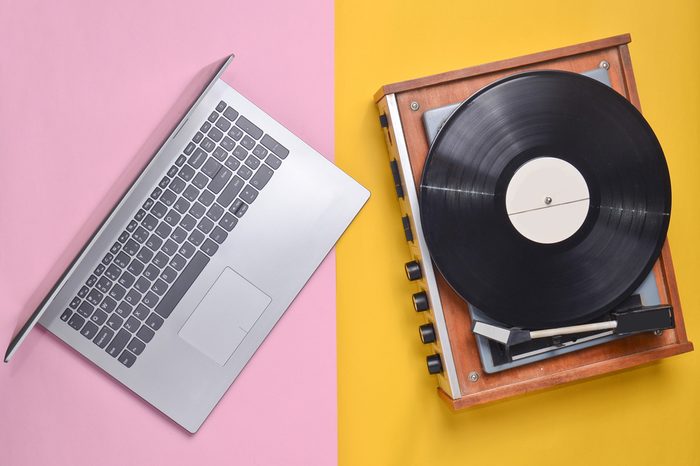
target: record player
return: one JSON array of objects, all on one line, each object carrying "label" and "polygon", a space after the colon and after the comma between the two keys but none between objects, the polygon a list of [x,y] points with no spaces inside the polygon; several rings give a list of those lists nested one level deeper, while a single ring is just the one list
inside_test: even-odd
[{"label": "record player", "polygon": [[419,328],[420,340],[431,348],[426,359],[429,373],[437,376],[440,396],[458,409],[643,364],[694,349],[687,337],[666,234],[670,217],[671,193],[665,156],[653,132],[641,115],[628,47],[628,34],[384,86],[375,94],[410,256],[405,266],[407,278],[416,284],[412,306],[426,320]]}]

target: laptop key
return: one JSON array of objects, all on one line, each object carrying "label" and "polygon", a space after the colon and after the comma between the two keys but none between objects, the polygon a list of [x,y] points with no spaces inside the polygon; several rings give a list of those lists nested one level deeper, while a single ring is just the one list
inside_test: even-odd
[{"label": "laptop key", "polygon": [[225,137],[224,137],[220,144],[222,148],[229,152],[234,149],[235,145],[235,141],[227,136]]},{"label": "laptop key", "polygon": [[[155,232],[160,238],[165,239],[169,236],[172,231],[172,226],[169,224],[165,222],[161,222],[157,228],[156,228]],[[162,244],[162,241],[159,243]]]},{"label": "laptop key", "polygon": [[114,331],[107,327],[103,327],[101,329],[93,340],[96,345],[101,348],[105,348],[105,347],[112,338],[114,334]]},{"label": "laptop key", "polygon": [[134,275],[125,270],[119,278],[118,283],[123,286],[123,287],[128,288],[134,283],[135,279]]},{"label": "laptop key", "polygon": [[200,143],[200,147],[206,151],[208,153],[212,152],[215,147],[216,147],[216,143],[206,136]]},{"label": "laptop key", "polygon": [[205,121],[200,128],[200,131],[204,133],[206,133],[211,127],[211,123],[207,121]]},{"label": "laptop key", "polygon": [[240,218],[247,212],[248,206],[248,205],[244,203],[240,203],[242,204],[238,207],[234,213],[235,216],[239,218]]},{"label": "laptop key", "polygon": [[166,205],[171,207],[173,203],[177,200],[178,196],[172,191],[168,189],[168,190],[165,191],[161,197],[162,202]]},{"label": "laptop key", "polygon": [[251,136],[256,139],[258,139],[263,135],[263,131],[245,117],[241,115],[236,122],[236,125],[242,129]]},{"label": "laptop key", "polygon": [[215,111],[213,111],[209,116],[207,119],[209,122],[213,123],[217,120],[218,116],[218,113]]},{"label": "laptop key", "polygon": [[83,301],[76,311],[79,314],[86,318],[88,318],[92,313],[94,309],[94,306],[86,301]]},{"label": "laptop key", "polygon": [[99,327],[95,324],[89,321],[88,321],[80,331],[80,333],[84,336],[89,339],[91,339],[96,336],[99,330]]},{"label": "laptop key", "polygon": [[266,157],[268,153],[267,149],[266,149],[262,146],[259,143],[253,150],[252,152],[257,158],[262,159]]},{"label": "laptop key", "polygon": [[209,130],[208,134],[209,138],[216,142],[219,142],[224,135],[224,133],[219,129],[215,127],[214,127]]},{"label": "laptop key", "polygon": [[146,293],[142,299],[143,304],[150,308],[154,307],[158,301],[158,296],[154,293],[150,291]]},{"label": "laptop key", "polygon": [[220,112],[224,111],[226,108],[226,103],[223,101],[221,101],[217,104],[216,109],[219,113]]},{"label": "laptop key", "polygon": [[[195,148],[195,143],[191,142],[189,142],[183,151],[185,155],[191,155]],[[182,155],[177,159],[176,163],[179,167],[182,163],[184,163],[185,159]]]},{"label": "laptop key", "polygon": [[233,215],[232,214],[227,212],[223,216],[219,222],[219,226],[220,224],[226,231],[230,232],[235,226],[237,222],[237,218]]},{"label": "laptop key", "polygon": [[78,295],[80,298],[84,298],[88,293],[90,289],[88,287],[84,286],[78,291]]},{"label": "laptop key", "polygon": [[217,200],[220,204],[226,207],[232,202],[244,186],[245,182],[243,179],[238,176],[234,176],[232,180],[228,184],[224,190],[222,191]]},{"label": "laptop key", "polygon": [[[181,244],[185,239],[187,235],[187,232],[183,229],[181,227],[177,227],[173,232],[171,235],[171,237],[176,243]],[[203,206],[202,209],[204,209]]]},{"label": "laptop key", "polygon": [[235,171],[240,165],[240,163],[238,160],[231,156],[230,156],[226,159],[225,163],[226,167],[230,169]]},{"label": "laptop key", "polygon": [[208,185],[209,190],[215,193],[219,193],[224,187],[233,174],[228,168],[222,167],[217,174]]},{"label": "laptop key", "polygon": [[185,214],[189,208],[191,204],[188,200],[183,197],[181,197],[173,204],[173,208],[176,211],[181,214]]},{"label": "laptop key", "polygon": [[124,302],[131,306],[135,305],[139,302],[140,302],[142,296],[140,292],[135,289],[130,289],[124,298]]},{"label": "laptop key", "polygon": [[222,166],[217,160],[213,158],[209,158],[204,164],[201,169],[202,172],[211,178],[214,178],[218,172],[222,167]]},{"label": "laptop key", "polygon": [[131,316],[125,321],[124,326],[125,329],[132,333],[136,331],[140,325],[140,321],[133,316]]},{"label": "laptop key", "polygon": [[134,337],[130,341],[127,346],[127,349],[137,356],[141,354],[145,348],[145,344],[140,340],[139,339]]},{"label": "laptop key", "polygon": [[136,356],[130,352],[126,350],[124,350],[118,358],[118,361],[128,368],[132,367],[132,366],[136,360]]},{"label": "laptop key", "polygon": [[125,302],[120,302],[115,311],[117,314],[124,318],[126,318],[130,314],[132,310],[132,306]]},{"label": "laptop key", "polygon": [[[161,273],[160,277],[168,283],[171,284],[175,279],[177,275],[177,272],[172,268],[168,266]],[[188,244],[190,243],[185,243]]]},{"label": "laptop key", "polygon": [[204,162],[207,157],[207,153],[198,147],[188,159],[188,164],[192,166],[194,169],[198,169]]},{"label": "laptop key", "polygon": [[124,321],[120,316],[115,313],[112,313],[107,320],[106,325],[114,330],[118,330],[122,325]]},{"label": "laptop key", "polygon": [[99,291],[96,289],[92,289],[88,295],[87,296],[87,301],[96,306],[100,303],[104,295]]},{"label": "laptop key", "polygon": [[67,322],[70,318],[73,313],[70,309],[65,309],[63,313],[61,314],[60,319],[65,322]]},{"label": "laptop key", "polygon": [[[114,299],[109,296],[106,296],[100,305],[100,309],[101,309],[106,312],[112,312],[116,307],[117,303]],[[118,286],[120,285],[116,285],[114,286]]]},{"label": "laptop key", "polygon": [[[159,187],[157,187],[152,191],[151,196],[154,199],[158,199],[162,193],[162,189]],[[140,211],[136,214],[135,218],[140,221],[139,216],[141,216]]]},{"label": "laptop key", "polygon": [[273,138],[266,134],[262,137],[261,144],[263,145],[268,149],[277,155],[279,158],[284,159],[288,156],[289,150],[280,144]]},{"label": "laptop key", "polygon": [[143,274],[144,277],[150,280],[153,280],[158,276],[159,272],[158,268],[154,265],[153,264],[149,264],[144,271]]},{"label": "laptop key", "polygon": [[207,176],[202,173],[197,173],[193,179],[192,182],[193,185],[200,189],[202,189],[208,184],[209,180]]},{"label": "laptop key", "polygon": [[102,264],[99,264],[95,269],[94,271],[95,275],[101,275],[104,271],[106,267]]},{"label": "laptop key", "polygon": [[140,243],[143,243],[147,239],[149,235],[148,230],[142,227],[138,227],[134,232],[132,236],[135,239]]},{"label": "laptop key", "polygon": [[221,162],[222,162],[226,159],[227,155],[226,151],[223,147],[219,146],[214,150],[212,154],[215,158]]},{"label": "laptop key", "polygon": [[250,178],[253,173],[253,172],[248,166],[244,165],[242,166],[241,166],[237,173],[239,176],[246,180]]},{"label": "laptop key", "polygon": [[180,193],[184,190],[186,186],[186,182],[181,179],[182,178],[177,177],[172,180],[172,181],[169,186],[170,189],[174,192],[179,194]]},{"label": "laptop key", "polygon": [[195,170],[190,166],[186,165],[181,168],[179,175],[185,181],[190,181],[195,174]]},{"label": "laptop key", "polygon": [[163,245],[161,251],[170,256],[176,252],[178,248],[178,245],[172,239],[168,239]]},{"label": "laptop key", "polygon": [[255,145],[255,141],[249,136],[245,135],[242,139],[240,143],[240,144],[248,150],[252,150],[253,149]]},{"label": "laptop key", "polygon": [[134,285],[134,289],[142,293],[146,292],[150,286],[150,284],[149,280],[142,276],[138,278]]},{"label": "laptop key", "polygon": [[164,321],[161,317],[154,312],[148,316],[144,322],[147,326],[154,330],[158,330],[163,325]]},{"label": "laptop key", "polygon": [[225,132],[230,128],[231,124],[231,122],[227,119],[223,117],[219,117],[215,124],[216,127]]},{"label": "laptop key", "polygon": [[233,153],[232,151],[233,156],[242,161],[243,160],[248,156],[248,153],[243,146],[239,145],[237,145],[233,151]]},{"label": "laptop key", "polygon": [[170,261],[170,266],[176,270],[176,271],[180,271],[185,267],[186,263],[187,262],[185,258],[178,254],[176,254]]},{"label": "laptop key", "polygon": [[125,288],[118,284],[115,284],[109,293],[110,297],[111,297],[116,300],[120,300],[125,296],[126,292]]},{"label": "laptop key", "polygon": [[149,214],[142,220],[142,225],[145,229],[149,231],[153,231],[157,225],[158,223],[158,219],[154,216],[150,214]]},{"label": "laptop key", "polygon": [[127,272],[128,271],[135,276],[138,276],[143,270],[145,266],[142,262],[137,259],[133,259],[127,268]]},{"label": "laptop key", "polygon": [[227,106],[223,113],[223,114],[227,119],[231,121],[235,121],[239,114],[236,110],[229,106]]},{"label": "laptop key", "polygon": [[184,195],[185,199],[191,202],[197,199],[197,198],[199,194],[199,190],[194,186],[193,185],[189,185],[183,192],[183,197]]},{"label": "laptop key", "polygon": [[254,170],[255,169],[260,165],[260,160],[255,157],[251,154],[245,161],[244,163],[249,167]]},{"label": "laptop key", "polygon": [[133,239],[129,239],[124,246],[124,251],[131,256],[135,255],[138,251],[140,247],[139,243],[137,242]]},{"label": "laptop key", "polygon": [[137,332],[136,335],[139,339],[147,343],[151,341],[154,335],[154,332],[150,328],[145,325],[142,325]]},{"label": "laptop key", "polygon": [[170,179],[166,176],[164,177],[163,177],[159,183],[159,187],[163,189],[167,188],[170,182]]},{"label": "laptop key", "polygon": [[186,241],[182,246],[178,252],[184,257],[187,258],[193,257],[192,256],[196,250],[192,243]]},{"label": "laptop key", "polygon": [[224,208],[222,207],[218,204],[213,204],[209,209],[206,214],[211,220],[216,221],[222,216],[224,212]]},{"label": "laptop key", "polygon": [[105,350],[111,356],[115,357],[121,352],[128,342],[131,337],[130,333],[124,329],[120,329],[112,340],[107,346]]},{"label": "laptop key", "polygon": [[[167,225],[173,227],[177,226],[180,221],[181,217],[180,213],[173,208],[167,214],[164,219]],[[178,202],[182,202],[187,203],[185,207],[189,207],[189,202],[181,198]],[[168,230],[168,234],[169,234],[171,230]],[[181,213],[186,213],[186,208],[184,212]]]},{"label": "laptop key", "polygon": [[224,242],[227,237],[227,232],[220,227],[218,227],[218,226],[214,228],[210,234],[210,236],[216,243],[221,244]]},{"label": "laptop key", "polygon": [[212,240],[208,238],[204,242],[201,247],[201,250],[206,254],[210,256],[214,255],[218,249],[218,245]]},{"label": "laptop key", "polygon": [[142,304],[139,304],[133,311],[133,316],[140,320],[143,320],[150,312],[150,311],[147,307]]},{"label": "laptop key", "polygon": [[81,302],[80,298],[76,296],[76,297],[73,298],[70,303],[69,306],[71,309],[76,309],[80,303]]},{"label": "laptop key", "polygon": [[198,246],[204,241],[205,237],[205,235],[199,230],[194,230],[190,235],[188,239],[191,242],[196,246]]},{"label": "laptop key", "polygon": [[[208,263],[210,259],[204,253],[198,252],[190,259],[189,264],[184,268],[167,293],[161,299],[155,310],[157,314],[164,318],[168,317],[195,280],[200,274],[204,268]],[[137,333],[137,336],[142,340],[147,342],[150,341],[143,338]]]},{"label": "laptop key", "polygon": [[116,254],[121,248],[121,244],[119,242],[115,242],[110,249],[110,251],[112,254]]},{"label": "laptop key", "polygon": [[202,140],[204,136],[201,132],[197,132],[193,138],[192,139],[193,142],[198,143]]},{"label": "laptop key", "polygon": [[243,199],[246,203],[251,204],[256,198],[258,194],[257,190],[250,186],[246,186],[242,191],[240,195],[241,199]]},{"label": "laptop key", "polygon": [[259,190],[263,188],[268,182],[273,175],[274,171],[263,164],[250,181],[251,185]]},{"label": "laptop key", "polygon": [[161,296],[164,294],[167,289],[167,283],[160,279],[156,279],[151,288],[152,291],[158,295]]},{"label": "laptop key", "polygon": [[106,320],[107,318],[107,314],[101,310],[100,309],[96,309],[94,313],[91,315],[90,320],[94,322],[98,325],[102,325]]},{"label": "laptop key", "polygon": [[209,233],[214,226],[214,224],[209,218],[205,217],[200,220],[200,221],[197,226],[197,228],[206,234]]},{"label": "laptop key", "polygon": [[240,140],[244,133],[241,129],[235,126],[234,126],[229,130],[230,131],[226,134],[236,141]]},{"label": "laptop key", "polygon": [[113,257],[114,256],[110,253],[108,253],[103,257],[102,262],[103,264],[107,265],[112,261]]},{"label": "laptop key", "polygon": [[196,219],[190,215],[188,214],[183,217],[181,223],[180,221],[180,226],[185,229],[185,230],[190,231],[196,226]]},{"label": "laptop key", "polygon": [[127,231],[127,232],[131,233],[136,229],[138,225],[137,221],[133,220],[127,225],[126,229]]},{"label": "laptop key", "polygon": [[269,154],[265,159],[265,163],[274,169],[278,169],[281,165],[281,160],[274,155],[273,154]]}]

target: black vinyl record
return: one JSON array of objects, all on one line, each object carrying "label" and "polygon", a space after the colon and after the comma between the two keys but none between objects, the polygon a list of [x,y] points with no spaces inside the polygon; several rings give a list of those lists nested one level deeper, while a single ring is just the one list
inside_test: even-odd
[{"label": "black vinyl record", "polygon": [[[463,298],[503,324],[530,329],[545,328],[587,322],[604,315],[632,293],[647,276],[659,254],[668,230],[671,204],[671,189],[666,161],[656,136],[638,110],[616,91],[588,77],[568,72],[540,71],[514,75],[491,84],[468,99],[448,118],[433,142],[421,177],[420,200],[422,225],[433,261],[453,289]],[[512,223],[506,209],[506,191],[516,171],[527,162],[542,157],[553,157],[569,163],[583,176],[590,196],[581,226],[570,236],[549,245],[526,238]]]}]

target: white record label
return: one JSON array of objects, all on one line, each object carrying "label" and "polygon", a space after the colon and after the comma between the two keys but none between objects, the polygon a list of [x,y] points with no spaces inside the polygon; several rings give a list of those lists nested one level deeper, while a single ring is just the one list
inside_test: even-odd
[{"label": "white record label", "polygon": [[539,157],[526,162],[515,172],[508,185],[506,193],[506,208],[510,221],[519,233],[532,241],[543,244],[552,244],[565,240],[577,232],[584,222],[588,213],[590,198],[588,186],[580,172],[569,162],[553,157]]}]

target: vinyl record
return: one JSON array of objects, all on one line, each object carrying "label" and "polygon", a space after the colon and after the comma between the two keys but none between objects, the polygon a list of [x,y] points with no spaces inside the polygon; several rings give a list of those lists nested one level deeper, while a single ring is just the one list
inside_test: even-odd
[{"label": "vinyl record", "polygon": [[662,149],[651,128],[636,108],[614,90],[590,78],[569,72],[541,71],[515,75],[496,82],[477,92],[453,112],[434,140],[425,165],[420,186],[420,204],[423,229],[433,261],[451,286],[460,296],[503,324],[530,329],[546,328],[590,321],[613,309],[642,283],[657,259],[666,236],[670,216],[671,194],[669,175]]}]

